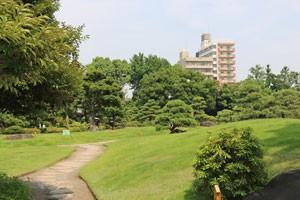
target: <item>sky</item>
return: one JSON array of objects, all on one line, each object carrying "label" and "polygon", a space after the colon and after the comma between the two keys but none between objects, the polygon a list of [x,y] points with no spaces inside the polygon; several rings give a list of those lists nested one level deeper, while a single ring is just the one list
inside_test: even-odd
[{"label": "sky", "polygon": [[300,0],[294,0],[192,0],[66,0],[60,0],[61,6],[60,11],[56,13],[56,18],[74,26],[85,24],[84,34],[90,35],[90,39],[84,41],[80,48],[80,61],[84,64],[91,63],[93,58],[97,56],[113,59],[124,59],[129,61],[134,54],[142,53],[146,56],[150,54],[165,58],[172,64],[176,64],[179,59],[180,50],[187,49],[193,57],[200,47],[202,33],[210,33],[213,41],[231,41],[235,43],[236,55],[237,80],[244,80],[249,73],[249,69],[257,64],[263,66],[270,65],[274,74],[279,72],[283,66],[287,66],[292,70],[300,72]]}]

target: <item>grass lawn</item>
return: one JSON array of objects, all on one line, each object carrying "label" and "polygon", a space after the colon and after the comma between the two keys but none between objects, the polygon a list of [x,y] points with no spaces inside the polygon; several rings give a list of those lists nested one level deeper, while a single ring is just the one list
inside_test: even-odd
[{"label": "grass lawn", "polygon": [[268,119],[266,120],[252,120],[219,125],[214,127],[203,127],[191,128],[185,133],[171,135],[166,131],[156,132],[153,127],[133,128],[126,128],[112,132],[108,131],[95,132],[73,133],[69,136],[64,136],[61,134],[40,134],[35,137],[36,138],[16,141],[12,141],[2,140],[6,136],[0,135],[0,148],[1,152],[0,161],[0,170],[8,173],[11,175],[18,175],[48,166],[72,153],[74,147],[62,146],[58,145],[81,143],[87,143],[111,140],[116,140],[116,142],[108,144],[104,155],[81,170],[81,175],[88,183],[99,199],[193,199],[197,199],[192,188],[193,172],[193,165],[195,157],[195,151],[204,141],[210,133],[214,134],[224,128],[244,127],[251,126],[254,130],[254,134],[261,140],[265,154],[265,159],[270,176],[271,177],[280,172],[297,168],[300,168],[300,120],[290,119]]},{"label": "grass lawn", "polygon": [[195,194],[192,188],[193,172],[192,166],[194,162],[196,148],[207,138],[209,132],[215,133],[224,128],[244,127],[251,126],[254,130],[254,135],[258,137],[261,141],[265,152],[265,159],[270,176],[271,177],[280,172],[297,168],[300,168],[300,120],[286,119],[269,119],[267,120],[253,120],[238,122],[211,127],[199,127],[190,129],[187,133],[170,135],[166,132],[160,132],[155,135],[150,134],[145,136],[121,140],[117,142],[108,144],[108,147],[104,155],[81,170],[81,175],[88,183],[96,195],[98,199],[196,199]]},{"label": "grass lawn", "polygon": [[11,175],[19,175],[49,166],[61,159],[69,156],[73,151],[75,147],[59,146],[62,145],[84,143],[89,143],[110,140],[121,140],[125,138],[128,139],[139,136],[141,131],[145,136],[156,134],[148,128],[127,128],[117,131],[86,132],[78,133],[71,133],[71,136],[64,136],[60,133],[54,134],[38,134],[35,138],[20,140],[2,140],[7,136],[3,135],[0,135],[0,149],[1,153],[0,160],[0,172],[5,172]]}]

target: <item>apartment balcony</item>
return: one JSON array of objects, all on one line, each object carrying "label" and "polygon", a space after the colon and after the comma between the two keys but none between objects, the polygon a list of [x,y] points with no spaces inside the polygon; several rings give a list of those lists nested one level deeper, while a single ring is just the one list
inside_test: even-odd
[{"label": "apartment balcony", "polygon": [[235,71],[236,69],[236,67],[228,67],[230,68],[224,67],[219,67],[218,69],[221,71]]},{"label": "apartment balcony", "polygon": [[206,76],[209,77],[213,77],[214,73],[212,72],[200,72],[202,73]]},{"label": "apartment balcony", "polygon": [[231,59],[235,58],[235,55],[233,54],[229,55],[221,55],[217,56],[220,58],[224,58],[227,59],[225,58]]},{"label": "apartment balcony", "polygon": [[229,74],[225,73],[223,74],[219,74],[220,77],[229,77],[227,78],[231,77],[235,77],[237,75],[233,73]]},{"label": "apartment balcony", "polygon": [[219,41],[218,46],[233,46],[236,44],[232,42],[220,42]]},{"label": "apartment balcony", "polygon": [[221,52],[235,52],[235,48],[218,48],[218,51]]},{"label": "apartment balcony", "polygon": [[224,80],[220,80],[221,84],[232,84],[236,83],[236,80],[229,80],[231,81]]},{"label": "apartment balcony", "polygon": [[234,65],[237,63],[234,61],[219,61],[218,64],[221,65]]},{"label": "apartment balcony", "polygon": [[213,68],[212,64],[211,66],[198,66],[192,65],[188,65],[184,67],[187,69],[213,69]]}]

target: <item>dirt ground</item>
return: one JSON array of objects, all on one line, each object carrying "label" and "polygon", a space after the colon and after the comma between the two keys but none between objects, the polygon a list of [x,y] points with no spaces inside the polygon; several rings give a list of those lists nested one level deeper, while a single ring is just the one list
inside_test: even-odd
[{"label": "dirt ground", "polygon": [[44,169],[25,175],[21,177],[24,180],[28,180],[32,193],[34,200],[95,200],[95,198],[85,182],[79,177],[79,171],[81,167],[94,160],[98,157],[103,153],[103,145],[106,143],[91,143],[87,144],[76,144],[71,146],[76,146],[75,152],[69,157],[59,162],[54,165]]}]

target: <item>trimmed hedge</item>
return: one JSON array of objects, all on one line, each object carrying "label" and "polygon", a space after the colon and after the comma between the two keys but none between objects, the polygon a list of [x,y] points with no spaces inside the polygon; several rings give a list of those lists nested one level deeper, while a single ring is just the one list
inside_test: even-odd
[{"label": "trimmed hedge", "polygon": [[24,131],[25,134],[37,134],[41,133],[41,130],[37,128],[25,128]]},{"label": "trimmed hedge", "polygon": [[11,126],[7,128],[5,128],[3,133],[6,134],[23,134],[24,132],[24,128],[23,128],[19,126],[15,125],[16,126]]}]

